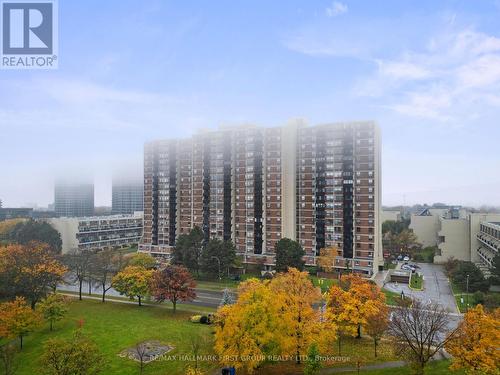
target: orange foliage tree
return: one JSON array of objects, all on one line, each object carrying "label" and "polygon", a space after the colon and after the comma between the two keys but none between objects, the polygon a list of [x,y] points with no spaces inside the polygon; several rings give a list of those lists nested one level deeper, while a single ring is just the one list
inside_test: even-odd
[{"label": "orange foliage tree", "polygon": [[490,313],[486,312],[481,304],[471,309],[464,315],[464,319],[460,323],[458,329],[453,337],[446,345],[446,349],[453,357],[451,369],[464,368],[468,374],[497,374],[500,367],[500,352],[498,348],[500,341],[500,307]]},{"label": "orange foliage tree", "polygon": [[334,263],[338,253],[338,249],[334,246],[329,247],[320,249],[320,255],[317,259],[317,264],[323,271],[328,273],[333,271],[334,269]]},{"label": "orange foliage tree", "polygon": [[62,281],[67,269],[55,257],[49,246],[45,244],[37,242],[31,242],[26,245],[9,245],[5,247],[0,247],[0,273],[2,281],[6,285],[13,296],[23,296],[28,299],[33,309],[38,301],[47,295],[50,289],[55,289],[58,283]]},{"label": "orange foliage tree", "polygon": [[[351,274],[344,277],[340,285],[335,285],[330,288],[327,298],[327,312],[330,319],[336,323],[339,327],[340,332],[353,336],[360,337],[362,328],[367,326],[369,318],[375,315],[385,308],[385,296],[375,284],[355,274]],[[341,339],[339,335],[339,353],[340,351],[340,341]]]},{"label": "orange foliage tree", "polygon": [[26,300],[22,297],[17,297],[14,301],[2,303],[0,305],[0,337],[11,338],[19,337],[20,341],[20,348],[23,349],[23,337],[38,328],[42,323],[42,318],[40,313],[32,309],[26,304]]},{"label": "orange foliage tree", "polygon": [[191,301],[196,297],[195,286],[196,288],[196,283],[189,272],[184,266],[169,265],[162,269],[155,271],[152,277],[151,286],[151,293],[157,301],[162,302],[169,299],[172,302],[174,314],[176,310],[176,305],[178,301]]}]

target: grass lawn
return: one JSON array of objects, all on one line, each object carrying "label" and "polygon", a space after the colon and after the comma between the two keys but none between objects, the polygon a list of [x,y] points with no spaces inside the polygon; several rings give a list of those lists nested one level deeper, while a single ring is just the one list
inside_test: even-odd
[{"label": "grass lawn", "polygon": [[[339,355],[337,342],[333,342],[330,347],[331,348],[327,353],[321,352],[322,356],[336,357],[336,361],[324,362],[322,367],[354,367],[359,359],[364,364],[373,364],[390,361],[398,361],[399,359],[395,355],[389,342],[385,341],[380,341],[377,351],[379,355],[375,359],[373,341],[369,338],[365,337],[358,339],[351,337],[343,337],[341,343],[341,353]],[[260,375],[289,374],[298,374],[302,373],[303,365],[296,365],[295,362],[266,364],[256,372]]]},{"label": "grass lawn", "polygon": [[338,280],[336,279],[320,278],[311,275],[310,278],[313,283],[314,286],[320,286],[321,288],[322,293],[323,293],[329,290],[329,289],[332,285],[336,285],[338,284]]},{"label": "grass lawn", "polygon": [[415,272],[416,273],[412,273],[410,280],[409,288],[417,290],[422,290],[423,288],[423,276],[418,274]]},{"label": "grass lawn", "polygon": [[382,289],[381,291],[385,294],[386,298],[386,304],[389,305],[394,306],[398,305],[400,300],[401,300],[401,295],[398,293],[390,291],[386,289]]},{"label": "grass lawn", "polygon": [[[121,351],[145,340],[158,340],[176,347],[168,355],[188,355],[192,353],[190,346],[193,338],[207,342],[199,354],[212,354],[212,327],[189,322],[188,319],[192,312],[182,311],[182,305],[175,315],[168,309],[108,302],[104,303],[88,300],[81,301],[73,300],[70,304],[69,314],[60,322],[56,323],[54,332],[50,332],[47,325],[41,330],[24,337],[24,348],[18,358],[19,368],[15,375],[31,375],[41,373],[38,360],[42,352],[44,340],[55,337],[71,337],[79,322],[83,321],[83,331],[98,344],[107,364],[101,373],[107,375],[116,375],[139,374],[138,362],[117,356]],[[184,374],[188,362],[159,360],[149,364],[143,374]],[[208,370],[217,368],[216,363],[201,363],[202,367]]]},{"label": "grass lawn", "polygon": [[[450,362],[446,360],[442,360],[429,363],[429,364],[426,368],[425,373],[428,375],[443,375],[450,374],[461,375],[466,373],[460,370],[454,371],[449,369]],[[412,370],[407,366],[403,367],[372,370],[362,370],[361,368],[360,374],[377,375],[409,375],[413,374]],[[353,374],[353,372],[341,372],[340,374]]]}]

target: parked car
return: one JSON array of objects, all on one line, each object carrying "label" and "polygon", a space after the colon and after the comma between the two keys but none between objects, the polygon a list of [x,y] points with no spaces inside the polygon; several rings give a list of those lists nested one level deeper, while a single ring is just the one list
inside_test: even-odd
[{"label": "parked car", "polygon": [[402,259],[405,261],[409,261],[410,260],[409,256],[406,256]]}]

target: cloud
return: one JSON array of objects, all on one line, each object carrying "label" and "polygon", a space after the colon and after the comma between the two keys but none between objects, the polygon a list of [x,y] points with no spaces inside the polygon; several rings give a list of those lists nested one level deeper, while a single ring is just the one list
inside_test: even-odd
[{"label": "cloud", "polygon": [[409,116],[439,120],[447,122],[480,113],[484,107],[500,107],[500,38],[467,28],[443,33],[431,38],[423,49],[406,51],[393,58],[375,58],[373,62],[375,68],[372,74],[358,80],[352,90],[353,96],[364,96],[378,99],[379,105]]},{"label": "cloud", "polygon": [[332,5],[331,6],[326,8],[325,12],[328,17],[335,17],[337,16],[348,12],[348,8],[347,5],[337,1],[333,1]]}]

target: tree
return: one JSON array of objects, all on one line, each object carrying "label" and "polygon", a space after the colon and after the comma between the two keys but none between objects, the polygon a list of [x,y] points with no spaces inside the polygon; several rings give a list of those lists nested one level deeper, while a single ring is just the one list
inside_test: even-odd
[{"label": "tree", "polygon": [[296,241],[286,238],[282,238],[277,242],[275,246],[276,262],[276,271],[281,272],[286,272],[289,267],[295,268],[301,271],[304,269],[305,263],[303,259],[305,252],[300,244]]},{"label": "tree", "polygon": [[230,305],[234,303],[233,297],[232,296],[228,288],[223,289],[223,293],[221,301],[219,306]]},{"label": "tree", "polygon": [[449,257],[444,264],[444,269],[447,275],[447,276],[451,278],[452,276],[458,269],[460,261],[457,259],[453,257]]},{"label": "tree", "polygon": [[333,246],[326,248],[322,248],[320,251],[320,255],[317,259],[317,264],[323,271],[328,273],[333,271],[334,269],[335,260],[338,254],[338,249],[334,246]]},{"label": "tree", "polygon": [[23,349],[23,337],[37,329],[42,324],[42,318],[39,312],[37,312],[32,309],[26,304],[26,300],[22,297],[16,297],[15,301],[0,303],[0,337],[13,338],[19,337],[20,341],[20,348]]},{"label": "tree", "polygon": [[377,352],[378,344],[381,338],[388,328],[389,322],[389,308],[385,305],[381,305],[378,307],[378,311],[368,317],[367,322],[365,328],[367,334],[373,339],[374,345],[374,356],[377,357]]},{"label": "tree", "polygon": [[54,330],[53,329],[53,324],[63,318],[67,314],[68,310],[67,306],[68,302],[67,298],[61,295],[53,293],[49,295],[44,299],[40,302],[39,306],[40,310],[44,317],[50,324],[50,331]]},{"label": "tree", "polygon": [[130,266],[138,266],[142,267],[146,269],[151,269],[155,268],[156,264],[156,260],[151,255],[144,253],[134,253],[127,261],[127,265]]},{"label": "tree", "polygon": [[397,354],[406,357],[410,362],[414,368],[417,374],[423,374],[425,367],[429,361],[437,352],[441,350],[454,335],[454,331],[449,331],[448,323],[450,319],[449,313],[437,304],[433,303],[425,304],[419,300],[415,299],[411,304],[403,304],[392,311],[392,318],[389,325],[388,333],[391,337]]},{"label": "tree", "polygon": [[106,294],[112,287],[111,283],[115,274],[119,272],[123,263],[122,254],[111,249],[107,249],[99,252],[92,258],[91,271],[92,279],[102,288],[102,301],[104,304]]},{"label": "tree", "polygon": [[43,374],[50,375],[70,375],[74,374],[83,375],[95,375],[101,373],[105,364],[104,358],[100,353],[98,345],[88,338],[83,335],[81,331],[76,331],[73,337],[68,339],[60,338],[54,338],[46,341],[40,361],[40,369]]},{"label": "tree", "polygon": [[141,301],[143,298],[150,294],[150,285],[154,270],[147,269],[141,266],[127,266],[127,267],[115,275],[112,280],[112,285],[120,294],[125,295],[132,299],[137,298],[139,306],[142,306]]},{"label": "tree", "polygon": [[491,271],[492,281],[497,284],[500,284],[500,254],[498,254],[493,258]]},{"label": "tree", "polygon": [[46,222],[42,222],[31,220],[26,220],[18,223],[8,234],[8,238],[9,240],[18,244],[25,245],[33,241],[47,244],[52,251],[57,254],[60,254],[62,247],[62,241],[59,232]]},{"label": "tree", "polygon": [[229,273],[229,268],[236,262],[236,249],[234,245],[231,241],[222,241],[218,239],[210,239],[202,251],[201,256],[201,270],[206,273],[213,276],[217,275],[220,279],[223,273]]},{"label": "tree", "polygon": [[91,251],[87,250],[72,250],[64,257],[65,263],[71,272],[72,279],[78,283],[79,291],[79,300],[82,300],[82,293],[83,283],[86,279],[90,282],[90,274],[92,262],[95,255],[95,253]]},{"label": "tree", "polygon": [[314,287],[308,276],[308,272],[302,272],[294,268],[289,268],[288,272],[279,274],[270,282],[269,286],[280,311],[280,318],[284,327],[276,334],[280,333],[280,341],[283,353],[295,353],[297,364],[300,364],[301,356],[306,354],[307,349],[312,342],[319,328],[318,324],[319,320],[319,316],[318,311],[313,308],[313,304],[317,302],[321,299],[321,294],[318,288]]},{"label": "tree", "polygon": [[192,272],[194,272],[198,275],[202,261],[201,261],[204,237],[203,231],[197,226],[191,230],[189,234],[181,234],[176,241],[176,245],[174,248],[172,255],[174,264],[182,264]]},{"label": "tree", "polygon": [[468,310],[463,319],[459,324],[457,332],[446,345],[446,349],[453,357],[451,369],[457,369],[462,368],[466,369],[467,373],[476,374],[498,374],[498,368],[500,368],[500,356],[498,348],[498,344],[500,340],[500,309],[498,308],[491,313],[487,313],[480,304]]},{"label": "tree", "polygon": [[16,359],[18,352],[17,348],[13,342],[6,342],[0,346],[0,365],[3,370],[3,375],[14,375],[17,370],[17,365]]},{"label": "tree", "polygon": [[[280,342],[275,333],[285,327],[280,318],[279,306],[268,286],[268,281],[262,282],[256,279],[250,279],[241,283],[238,288],[238,298],[235,304],[219,307],[216,316],[215,341],[214,350],[222,359],[223,365],[231,365],[238,369],[245,369],[248,373],[252,373],[258,365],[262,363],[265,356],[280,353]],[[235,361],[224,362],[224,358],[234,358]]]},{"label": "tree", "polygon": [[[467,290],[472,293],[477,291],[481,291],[486,292],[489,288],[489,283],[484,277],[482,272],[474,263],[466,261],[460,261],[457,269],[452,275],[452,279],[454,283],[460,287],[463,292]],[[468,280],[468,289],[467,286],[467,278]]]},{"label": "tree", "polygon": [[339,286],[335,285],[330,288],[327,300],[327,308],[334,321],[343,327],[348,334],[360,338],[362,328],[366,326],[370,317],[378,313],[385,305],[385,296],[377,285],[355,274],[345,276]]},{"label": "tree", "polygon": [[396,245],[399,249],[400,253],[404,253],[407,254],[410,252],[410,248],[419,245],[417,237],[412,230],[408,229],[406,229],[402,231],[395,237],[395,243]]},{"label": "tree", "polygon": [[190,273],[184,266],[172,265],[167,265],[166,267],[153,273],[151,284],[151,293],[158,302],[162,302],[169,299],[172,302],[174,314],[176,310],[176,305],[178,301],[192,301],[196,296],[195,288],[196,284]]},{"label": "tree", "polygon": [[48,245],[31,241],[28,245],[9,245],[5,247],[0,247],[0,273],[5,289],[10,292],[11,296],[23,296],[29,300],[33,309],[38,301],[45,296],[50,289],[55,289],[58,283],[62,282],[65,274],[67,270],[54,256]]},{"label": "tree", "polygon": [[322,365],[319,359],[320,354],[318,349],[318,345],[314,342],[309,346],[307,357],[307,359],[304,368],[304,374],[307,375],[314,375],[318,374],[320,369],[321,369]]}]

